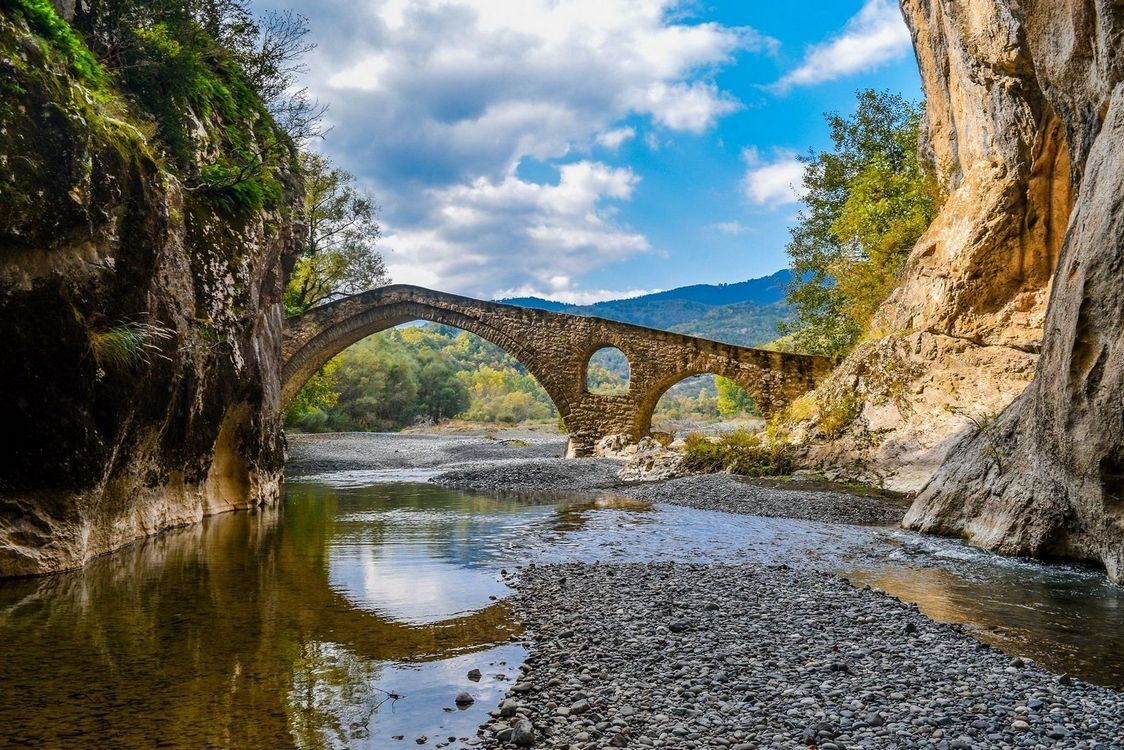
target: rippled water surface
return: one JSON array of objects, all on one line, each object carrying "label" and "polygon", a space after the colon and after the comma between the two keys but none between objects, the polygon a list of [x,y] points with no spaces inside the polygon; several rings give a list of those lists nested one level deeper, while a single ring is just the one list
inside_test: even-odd
[{"label": "rippled water surface", "polygon": [[[499,700],[524,656],[499,570],[528,562],[611,560],[747,561],[822,569],[888,590],[939,619],[966,623],[981,637],[1057,670],[1124,688],[1124,592],[1094,571],[997,558],[958,543],[894,530],[740,516],[618,499],[540,498],[535,502],[458,492],[418,483],[424,476],[356,472],[290,482],[281,512],[225,515],[148,541],[94,562],[80,573],[0,584],[0,746],[105,747],[342,747],[418,747],[469,737]],[[459,710],[452,699],[461,689],[471,692],[477,703]],[[484,673],[476,683],[466,676],[475,667]]]}]

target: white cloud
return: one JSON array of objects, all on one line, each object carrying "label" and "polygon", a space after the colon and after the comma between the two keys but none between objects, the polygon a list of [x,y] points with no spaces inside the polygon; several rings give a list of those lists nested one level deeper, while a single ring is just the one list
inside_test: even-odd
[{"label": "white cloud", "polygon": [[725,221],[707,225],[705,228],[719,233],[734,236],[749,232],[751,228],[744,225],[737,221]]},{"label": "white cloud", "polygon": [[803,182],[804,165],[793,151],[777,150],[773,159],[768,161],[762,160],[755,148],[751,147],[743,150],[743,158],[748,165],[743,181],[744,196],[753,203],[773,207],[798,202],[803,199],[806,192]]},{"label": "white cloud", "polygon": [[740,109],[742,105],[731,97],[720,92],[714,84],[702,82],[667,84],[661,82],[653,84],[643,91],[630,95],[630,103],[634,111],[650,114],[654,120],[672,130],[702,133],[709,129],[717,119]]},{"label": "white cloud", "polygon": [[570,289],[546,289],[527,285],[514,288],[501,290],[495,292],[494,299],[501,299],[530,296],[578,305],[586,305],[608,300],[628,299],[658,292],[663,290],[656,289],[607,290],[603,289],[588,290]]},{"label": "white cloud", "polygon": [[598,134],[596,138],[598,144],[614,152],[618,150],[626,142],[635,137],[636,133],[635,129],[631,127],[622,127]]},{"label": "white cloud", "polygon": [[[744,51],[772,53],[779,43],[749,28],[692,22],[683,12],[691,0],[373,0],[360,4],[336,0],[294,0],[314,20],[319,44],[311,60],[313,93],[330,105],[334,130],[323,148],[372,187],[382,208],[390,270],[397,281],[428,279],[431,286],[470,293],[527,285],[550,290],[540,281],[579,256],[583,273],[649,247],[646,238],[614,220],[614,202],[628,200],[636,182],[631,172],[594,165],[587,156],[597,144],[613,153],[637,134],[645,120],[651,144],[679,133],[701,134],[742,105],[715,84],[714,73]],[[518,170],[526,160],[550,163],[579,160],[557,185],[537,184]],[[552,210],[541,202],[544,195],[561,203]]]},{"label": "white cloud", "polygon": [[850,19],[840,34],[824,43],[809,48],[801,65],[781,78],[774,86],[777,90],[785,90],[793,86],[814,84],[832,80],[851,74],[870,70],[886,62],[908,55],[912,51],[910,34],[897,3],[890,0],[866,0],[858,14]]},{"label": "white cloud", "polygon": [[613,202],[630,199],[639,180],[629,168],[613,168],[599,162],[583,161],[562,166],[557,184],[530,183],[511,173],[496,181],[482,176],[472,182],[428,190],[426,214],[412,226],[389,227],[383,245],[394,250],[388,257],[388,268],[394,280],[463,291],[488,297],[509,296],[495,290],[530,289],[553,298],[575,298],[581,292],[572,275],[650,250],[648,239],[615,221]]},{"label": "white cloud", "polygon": [[499,177],[524,157],[555,158],[587,148],[627,116],[642,115],[670,131],[700,133],[742,105],[714,84],[710,75],[742,50],[772,51],[778,43],[749,28],[685,22],[673,15],[685,0],[403,0],[374,2],[361,10],[342,0],[327,0],[316,5],[317,28],[331,39],[318,47],[312,62],[318,95],[331,104],[337,127],[330,145],[337,150],[365,155],[372,175],[383,181],[419,177],[431,185],[439,180]]}]

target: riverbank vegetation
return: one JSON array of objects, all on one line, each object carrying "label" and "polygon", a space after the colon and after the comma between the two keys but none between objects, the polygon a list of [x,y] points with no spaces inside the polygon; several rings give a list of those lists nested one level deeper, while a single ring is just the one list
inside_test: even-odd
[{"label": "riverbank vegetation", "polygon": [[797,468],[793,448],[788,442],[771,440],[761,432],[740,429],[717,437],[709,437],[696,433],[689,434],[685,440],[682,468],[691,473],[710,473],[725,472],[745,476],[757,477],[789,475]]}]

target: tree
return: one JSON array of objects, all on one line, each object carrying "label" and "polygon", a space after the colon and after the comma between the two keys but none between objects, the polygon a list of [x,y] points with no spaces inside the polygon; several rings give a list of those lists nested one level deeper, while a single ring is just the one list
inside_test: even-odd
[{"label": "tree", "polygon": [[[233,63],[280,127],[299,145],[323,134],[322,120],[327,108],[318,104],[298,82],[307,70],[306,57],[317,46],[308,39],[310,29],[306,18],[296,12],[271,10],[256,16],[249,0],[109,0],[101,3],[80,3],[80,20],[90,44],[97,49],[100,58],[121,75],[121,82],[136,95],[142,105],[158,102],[163,97],[200,106],[198,99],[217,94],[218,98],[237,97],[239,92],[227,85],[216,87],[211,80],[200,81],[202,69]],[[172,113],[149,107],[167,131]],[[185,136],[181,133],[164,133],[175,141]]]},{"label": "tree", "polygon": [[716,407],[720,416],[727,418],[741,414],[754,415],[758,413],[752,397],[734,381],[721,376],[716,376],[715,381],[717,392]]},{"label": "tree", "polygon": [[311,424],[326,422],[327,412],[338,404],[339,396],[337,389],[339,379],[338,371],[342,362],[341,358],[337,357],[331,360],[307,381],[290,404],[286,417],[286,423],[301,426],[308,430]]},{"label": "tree", "polygon": [[376,208],[372,197],[355,187],[355,176],[335,166],[324,156],[305,151],[300,157],[306,184],[305,202],[307,231],[301,254],[296,263],[284,297],[287,313],[294,315],[339,296],[356,293],[388,283],[389,279],[382,257],[373,247],[381,231],[376,219]]},{"label": "tree", "polygon": [[896,285],[897,277],[914,244],[934,217],[941,197],[935,177],[921,162],[918,152],[918,136],[923,107],[889,92],[859,91],[856,111],[849,117],[827,114],[834,148],[829,152],[812,153],[804,159],[805,210],[801,212],[787,248],[795,274],[787,297],[796,310],[796,321],[782,326],[782,332],[791,334],[798,351],[830,355],[844,354],[858,342],[876,310]]},{"label": "tree", "polygon": [[471,403],[467,387],[458,379],[452,368],[439,357],[430,355],[428,359],[417,371],[417,392],[419,416],[438,422],[451,418],[467,410]]}]

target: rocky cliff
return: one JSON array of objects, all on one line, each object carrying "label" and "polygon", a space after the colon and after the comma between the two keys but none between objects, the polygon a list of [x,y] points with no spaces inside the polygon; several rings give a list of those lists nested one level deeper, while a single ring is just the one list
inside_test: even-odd
[{"label": "rocky cliff", "polygon": [[[0,331],[5,349],[0,374],[7,448],[0,452],[0,576],[34,574],[72,567],[141,536],[227,510],[272,503],[278,498],[283,449],[278,403],[282,261],[293,249],[301,187],[291,145],[217,50],[197,77],[195,98],[177,98],[154,85],[143,97],[124,90],[86,40],[111,24],[102,2],[87,2],[66,20],[42,0],[3,0],[0,15]],[[171,64],[181,49],[155,37]],[[255,164],[243,174],[231,165]]]},{"label": "rocky cliff", "polygon": [[1079,558],[1103,564],[1113,579],[1124,578],[1124,190],[1124,6],[1105,0],[1065,3],[906,3],[906,11],[917,29],[922,60],[929,56],[939,71],[1005,48],[1012,65],[1027,74],[1022,87],[1042,103],[1034,123],[1037,143],[1068,155],[1069,174],[1056,173],[1049,195],[1072,207],[1054,273],[1035,381],[997,419],[959,442],[910,510],[905,525],[926,531],[963,535],[975,543],[1006,553]]},{"label": "rocky cliff", "polygon": [[914,248],[904,270],[902,283],[877,314],[868,337],[846,360],[816,399],[822,431],[834,438],[813,450],[813,461],[904,491],[915,491],[925,484],[956,442],[1004,409],[1032,380],[1040,346],[1049,285],[1060,251],[1074,194],[1069,142],[1053,102],[1042,91],[1020,13],[1008,3],[903,0],[903,11],[912,33],[927,102],[922,148],[948,194],[935,221]]},{"label": "rocky cliff", "polygon": [[949,193],[939,215],[911,253],[900,286],[879,311],[868,340],[852,353],[814,398],[814,432],[838,438],[812,449],[812,460],[835,471],[851,471],[899,490],[922,491],[905,522],[912,528],[965,536],[978,544],[1009,553],[1067,556],[1099,561],[1119,578],[1124,551],[1124,435],[1122,251],[1124,97],[1122,93],[1124,10],[1118,3],[1087,1],[902,0],[902,10],[912,32],[927,103],[924,151]]}]

